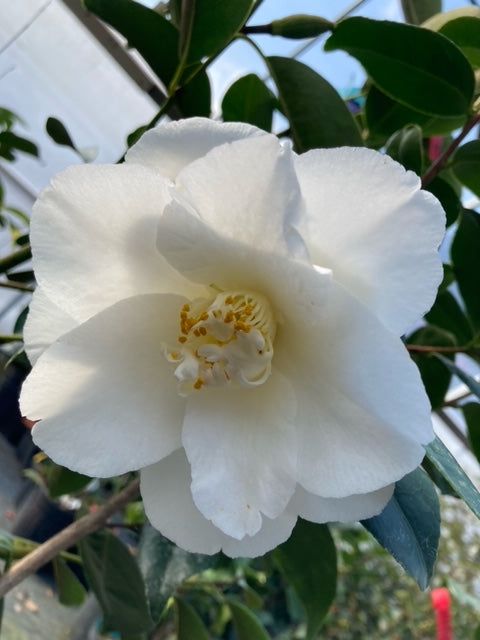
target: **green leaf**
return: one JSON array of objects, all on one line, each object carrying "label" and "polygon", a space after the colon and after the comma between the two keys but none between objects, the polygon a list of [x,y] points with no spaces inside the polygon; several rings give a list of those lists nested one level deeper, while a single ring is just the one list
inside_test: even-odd
[{"label": "green leaf", "polygon": [[236,634],[237,640],[270,640],[270,637],[263,626],[255,615],[244,605],[233,600],[229,599],[227,602],[231,612]]},{"label": "green leaf", "polygon": [[88,582],[99,602],[103,613],[103,627],[105,631],[117,631],[123,634],[133,634],[149,630],[152,626],[145,594],[145,586],[137,564],[127,548],[113,535],[109,531],[104,530],[95,533],[83,539],[79,545],[85,574]]},{"label": "green leaf", "polygon": [[307,638],[312,640],[321,626],[335,597],[337,576],[336,557],[336,549],[327,526],[312,523],[299,519],[290,538],[273,552],[274,557],[285,577],[304,607],[307,615]]},{"label": "green leaf", "polygon": [[437,554],[440,532],[440,512],[438,498],[433,483],[424,471],[418,468],[396,483],[394,494],[381,514],[361,522],[364,526],[377,540],[418,583],[421,589],[425,589],[432,575]]},{"label": "green leaf", "polygon": [[[451,380],[451,372],[430,353],[424,354],[412,351],[411,356],[418,367],[430,402],[433,410],[442,405]],[[441,329],[430,326],[420,328],[408,337],[407,344],[424,346],[455,347],[456,343],[452,335]]]},{"label": "green leaf", "polygon": [[471,376],[461,369],[453,362],[438,353],[434,355],[450,370],[452,374],[456,375],[472,392],[475,395],[480,399],[480,383],[478,382]]},{"label": "green leaf", "polygon": [[475,17],[480,18],[480,7],[474,6],[465,6],[456,9],[436,14],[424,22],[422,26],[431,30],[438,31],[446,24],[451,21],[461,17]]},{"label": "green leaf", "polygon": [[136,48],[164,84],[168,86],[178,65],[179,34],[176,28],[157,12],[131,0],[84,0],[85,7],[94,13],[124,36],[127,40],[130,46]]},{"label": "green leaf", "polygon": [[386,137],[409,124],[417,124],[422,128],[423,136],[444,135],[462,127],[466,123],[467,115],[447,118],[428,115],[410,108],[391,98],[381,91],[373,84],[367,94],[365,106],[365,113],[368,127],[372,134]]},{"label": "green leaf", "polygon": [[194,7],[193,20],[188,48],[187,65],[196,62],[207,56],[211,56],[222,50],[234,37],[242,27],[247,19],[254,4],[252,0],[235,0],[235,2],[225,2],[225,0],[196,0],[192,3]]},{"label": "green leaf", "polygon": [[177,640],[210,640],[210,637],[204,624],[199,616],[190,604],[180,598],[175,598],[176,612],[176,626]]},{"label": "green leaf", "polygon": [[61,121],[54,117],[49,117],[46,122],[46,131],[49,136],[56,144],[69,147],[75,151],[77,150],[73,141],[68,131]]},{"label": "green leaf", "polygon": [[203,68],[189,83],[179,88],[175,94],[175,103],[184,117],[190,117],[199,116],[210,117],[211,93],[210,82],[206,72]]},{"label": "green leaf", "polygon": [[47,473],[46,481],[51,498],[56,498],[63,495],[80,491],[86,487],[91,482],[91,478],[56,464],[52,463]]},{"label": "green leaf", "polygon": [[309,67],[294,59],[279,57],[268,57],[267,61],[272,77],[278,89],[279,99],[284,113],[289,121],[291,132],[296,150],[300,153],[313,148],[344,146],[342,145],[362,146],[363,142],[355,121],[344,102],[334,88],[324,79]]},{"label": "green leaf", "polygon": [[236,122],[246,122],[270,132],[272,125],[273,113],[276,103],[276,98],[261,79],[256,74],[248,74],[235,82],[230,86],[225,95],[222,102],[222,112],[224,121]]},{"label": "green leaf", "polygon": [[479,461],[480,459],[480,404],[475,402],[465,404],[461,408],[467,425],[469,441],[472,447],[472,450]]},{"label": "green leaf", "polygon": [[17,135],[10,131],[4,131],[0,133],[0,146],[9,149],[13,149],[38,157],[39,155],[39,151],[37,145],[25,138]]},{"label": "green leaf", "polygon": [[460,47],[466,57],[474,67],[480,67],[480,19],[477,17],[460,17],[450,21],[440,28],[439,32],[447,37]]},{"label": "green leaf", "polygon": [[480,494],[470,480],[466,475],[461,467],[440,439],[437,436],[434,441],[427,446],[426,450],[428,459],[436,467],[451,486],[463,500],[476,516],[480,519]]},{"label": "green leaf", "polygon": [[402,164],[407,169],[414,171],[418,175],[422,175],[423,158],[422,129],[417,125],[410,125],[392,135],[387,142],[385,150],[388,155]]},{"label": "green leaf", "polygon": [[218,559],[216,555],[211,556],[189,553],[181,549],[165,538],[149,525],[145,525],[142,534],[139,547],[138,560],[140,568],[145,580],[146,590],[152,618],[156,624],[160,619],[168,599],[173,595],[176,588],[187,578],[215,565]]},{"label": "green leaf", "polygon": [[[425,317],[428,323],[446,331],[455,336],[457,345],[467,345],[473,337],[472,328],[457,300],[449,291],[444,291],[438,295],[434,305]],[[448,346],[445,342],[444,346]]]},{"label": "green leaf", "polygon": [[436,176],[425,188],[438,198],[444,209],[446,214],[446,226],[448,227],[456,221],[462,210],[462,205],[461,200],[455,189],[450,182],[439,176]]},{"label": "green leaf", "polygon": [[452,165],[453,171],[458,180],[475,194],[480,197],[480,140],[473,140],[459,147],[452,159]]},{"label": "green leaf", "polygon": [[476,332],[480,331],[480,301],[478,275],[480,271],[480,215],[476,212],[464,209],[460,217],[460,221],[451,247],[451,256],[456,280],[466,308],[468,316]]},{"label": "green leaf", "polygon": [[365,68],[375,85],[393,99],[411,108],[430,115],[449,117],[461,116],[469,112],[474,90],[474,76],[472,68],[461,51],[445,37],[427,29],[395,22],[377,21],[360,17],[352,17],[339,23],[325,45],[327,51],[342,49],[357,59]]},{"label": "green leaf", "polygon": [[419,25],[435,14],[441,12],[442,8],[442,0],[401,0],[402,9],[406,20],[408,22],[415,25]]},{"label": "green leaf", "polygon": [[333,23],[321,17],[313,15],[295,14],[282,19],[273,20],[271,24],[271,34],[273,35],[291,39],[298,39],[313,38],[333,29],[334,25]]},{"label": "green leaf", "polygon": [[55,581],[58,593],[59,602],[66,606],[77,606],[83,603],[86,597],[86,590],[77,577],[62,558],[58,556],[53,561]]}]

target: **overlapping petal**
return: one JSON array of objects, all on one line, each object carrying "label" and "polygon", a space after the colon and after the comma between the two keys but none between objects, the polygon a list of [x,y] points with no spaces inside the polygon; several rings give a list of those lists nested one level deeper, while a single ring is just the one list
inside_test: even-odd
[{"label": "overlapping petal", "polygon": [[160,460],[181,445],[181,428],[184,411],[184,399],[177,394],[175,379],[163,353],[162,340],[175,342],[178,331],[178,311],[185,300],[179,296],[158,294],[132,297],[115,304],[61,337],[48,348],[39,359],[23,387],[20,401],[23,414],[34,420],[41,420],[32,430],[34,441],[56,461],[70,468],[92,476],[110,476],[137,469]]},{"label": "overlapping petal", "polygon": [[306,212],[299,222],[298,227],[307,244],[314,263],[332,269],[337,280],[371,308],[387,327],[397,335],[401,335],[431,307],[443,274],[437,251],[445,230],[445,215],[438,201],[429,192],[421,191],[419,178],[388,157],[361,147],[309,151],[296,159],[296,170],[306,204]]}]

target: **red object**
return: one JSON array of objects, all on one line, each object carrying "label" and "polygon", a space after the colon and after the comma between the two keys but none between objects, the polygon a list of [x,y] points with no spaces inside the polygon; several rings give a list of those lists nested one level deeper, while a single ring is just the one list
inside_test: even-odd
[{"label": "red object", "polygon": [[428,154],[430,161],[434,162],[440,156],[442,152],[443,142],[443,138],[439,136],[432,136],[429,140]]},{"label": "red object", "polygon": [[447,588],[438,588],[432,590],[431,595],[432,605],[436,613],[437,635],[437,640],[453,640],[453,634],[451,618],[451,600],[449,592]]}]

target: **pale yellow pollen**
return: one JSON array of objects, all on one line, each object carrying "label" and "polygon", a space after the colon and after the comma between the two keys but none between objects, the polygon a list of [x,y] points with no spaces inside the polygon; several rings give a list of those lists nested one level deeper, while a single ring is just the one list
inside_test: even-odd
[{"label": "pale yellow pollen", "polygon": [[198,390],[201,389],[204,384],[204,380],[202,378],[198,378],[194,384],[193,387]]}]

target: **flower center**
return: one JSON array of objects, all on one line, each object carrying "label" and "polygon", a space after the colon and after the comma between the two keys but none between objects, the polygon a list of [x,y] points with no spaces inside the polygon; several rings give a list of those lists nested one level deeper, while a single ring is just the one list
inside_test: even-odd
[{"label": "flower center", "polygon": [[183,306],[180,312],[180,335],[178,339],[179,346],[175,348],[165,347],[165,354],[168,361],[177,364],[175,375],[179,382],[179,394],[185,395],[205,387],[242,387],[251,388],[263,384],[270,376],[276,325],[270,305],[265,297],[255,292],[247,291],[230,291],[221,293],[211,300],[199,299]]}]

